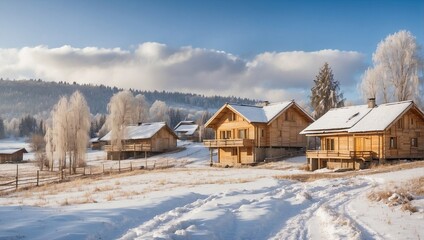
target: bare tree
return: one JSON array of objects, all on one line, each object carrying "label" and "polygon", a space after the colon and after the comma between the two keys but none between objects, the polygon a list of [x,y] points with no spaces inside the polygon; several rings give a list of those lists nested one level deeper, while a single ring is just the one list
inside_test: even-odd
[{"label": "bare tree", "polygon": [[136,124],[138,121],[139,113],[136,111],[137,107],[137,102],[133,95],[130,91],[122,91],[115,94],[111,99],[108,105],[108,110],[109,114],[106,121],[108,126],[111,131],[111,144],[120,150],[122,149],[122,141],[125,137],[125,126],[132,124]]},{"label": "bare tree", "polygon": [[70,157],[72,155],[72,169],[74,174],[76,171],[76,167],[80,166],[85,164],[85,156],[87,145],[89,140],[90,120],[90,111],[86,101],[83,95],[77,90],[70,98],[69,105],[70,108],[69,113],[69,133],[69,143]]},{"label": "bare tree", "polygon": [[68,137],[69,133],[68,128],[69,124],[68,113],[69,103],[68,105],[68,100],[66,97],[62,97],[59,101],[54,107],[52,114],[52,121],[53,141],[55,144],[55,151],[59,157],[59,168],[60,172],[63,168],[66,168],[66,154],[68,150]]},{"label": "bare tree", "polygon": [[45,164],[45,155],[43,154],[45,149],[45,145],[46,145],[45,141],[42,135],[38,134],[32,134],[30,141],[30,146],[35,153],[35,159],[38,164],[41,171],[42,171]]},{"label": "bare tree", "polygon": [[169,124],[170,120],[169,115],[169,109],[164,101],[156,100],[149,109],[150,121],[155,122],[161,121]]},{"label": "bare tree", "polygon": [[53,136],[53,132],[52,128],[48,127],[47,126],[46,132],[44,137],[46,144],[45,150],[46,152],[46,157],[48,161],[48,165],[50,169],[50,171],[53,171],[54,165],[54,158],[55,146]]},{"label": "bare tree", "polygon": [[137,108],[136,106],[137,117],[139,122],[144,122],[148,121],[149,117],[149,105],[147,101],[146,100],[144,95],[138,94],[139,95],[135,96],[136,104]]},{"label": "bare tree", "polygon": [[418,101],[420,96],[419,91],[419,77],[422,76],[422,70],[420,67],[419,47],[414,36],[408,31],[402,30],[388,36],[378,44],[376,51],[373,55],[373,67],[368,69],[364,75],[362,80],[361,87],[363,95],[367,98],[372,97],[381,96],[384,102],[395,101],[402,101],[410,99]]}]

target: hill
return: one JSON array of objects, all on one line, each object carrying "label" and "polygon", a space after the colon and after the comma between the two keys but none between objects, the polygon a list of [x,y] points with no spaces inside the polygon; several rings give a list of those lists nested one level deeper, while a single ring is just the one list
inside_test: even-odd
[{"label": "hill", "polygon": [[[0,79],[0,116],[6,119],[16,117],[20,117],[26,114],[48,116],[52,108],[57,102],[61,96],[70,96],[74,91],[79,90],[85,97],[89,105],[91,113],[95,115],[99,113],[103,114],[107,112],[107,105],[112,95],[123,89],[101,85],[97,86],[84,84],[82,85],[76,83],[72,84],[61,82],[45,82],[41,80],[8,80]],[[245,98],[214,96],[207,96],[189,93],[158,91],[148,91],[129,89],[136,95],[142,93],[150,104],[157,100],[165,101],[169,107],[190,110],[204,110],[213,111],[219,108],[226,102],[235,102],[247,104],[253,104],[257,101]]]}]

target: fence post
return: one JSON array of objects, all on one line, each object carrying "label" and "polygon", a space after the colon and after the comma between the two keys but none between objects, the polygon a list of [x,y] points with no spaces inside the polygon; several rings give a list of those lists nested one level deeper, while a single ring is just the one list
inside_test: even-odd
[{"label": "fence post", "polygon": [[130,171],[132,171],[132,162],[130,162]]},{"label": "fence post", "polygon": [[119,159],[119,165],[118,172],[122,171],[121,170],[121,161]]},{"label": "fence post", "polygon": [[104,170],[105,172],[104,168],[104,164],[102,164],[102,170],[104,175]]},{"label": "fence post", "polygon": [[37,170],[37,182],[36,186],[39,186],[39,170]]},{"label": "fence post", "polygon": [[64,178],[63,173],[64,173],[64,169],[62,169],[60,175],[61,173],[60,177],[61,175],[61,180],[65,179]]},{"label": "fence post", "polygon": [[85,172],[85,167],[83,167],[83,175],[85,175],[86,171]]},{"label": "fence post", "polygon": [[18,167],[18,163],[16,166],[16,184],[15,188],[18,189],[18,172],[19,174]]},{"label": "fence post", "polygon": [[92,167],[91,166],[89,167],[90,175],[92,175]]}]

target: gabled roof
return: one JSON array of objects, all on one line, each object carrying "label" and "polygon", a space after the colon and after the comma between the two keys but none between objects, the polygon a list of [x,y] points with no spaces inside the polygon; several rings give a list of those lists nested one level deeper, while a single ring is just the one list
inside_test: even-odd
[{"label": "gabled roof", "polygon": [[250,123],[264,123],[268,124],[272,122],[272,121],[286,110],[292,106],[295,106],[303,112],[306,117],[313,121],[314,119],[292,100],[293,101],[288,101],[279,103],[275,103],[264,106],[245,105],[237,104],[232,104],[228,103],[223,106],[206,122],[205,127],[211,124],[218,115],[226,108],[227,108],[243,117],[247,121]]},{"label": "gabled roof", "polygon": [[383,104],[369,109],[367,105],[352,106],[339,108],[335,108],[330,110],[316,121],[303,130],[300,134],[308,134],[331,133],[341,132],[356,133],[362,132],[383,131],[389,127],[408,110],[413,107],[417,109],[422,115],[424,117],[422,111],[418,109],[412,101],[401,101],[403,102],[398,102]]},{"label": "gabled roof", "polygon": [[[165,122],[156,122],[152,123],[144,123],[138,126],[127,126],[125,130],[127,138],[124,138],[129,140],[129,139],[133,140],[138,139],[148,139],[152,137],[163,128],[167,128],[171,134],[177,137],[175,133],[167,126]],[[110,141],[111,139],[111,130],[110,132],[100,139],[102,141]]]},{"label": "gabled roof", "polygon": [[24,148],[9,148],[5,149],[0,149],[0,154],[13,154],[18,152],[21,151],[24,153],[28,153],[26,149]]},{"label": "gabled roof", "polygon": [[196,130],[197,130],[199,126],[196,124],[184,124],[180,125],[176,125],[178,126],[173,130],[178,133],[183,133],[187,135],[193,135]]}]

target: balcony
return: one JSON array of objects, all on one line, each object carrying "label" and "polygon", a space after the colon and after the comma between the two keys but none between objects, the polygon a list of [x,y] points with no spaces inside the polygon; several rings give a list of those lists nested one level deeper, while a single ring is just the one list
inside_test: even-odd
[{"label": "balcony", "polygon": [[104,146],[104,150],[108,152],[121,151],[127,151],[131,152],[142,151],[151,151],[151,145],[149,144],[124,144],[120,150],[117,145],[106,145]]},{"label": "balcony", "polygon": [[228,147],[250,147],[254,146],[254,140],[252,139],[215,139],[211,140],[204,140],[204,145],[207,147],[211,148]]},{"label": "balcony", "polygon": [[374,158],[376,158],[376,153],[372,151],[346,151],[338,152],[340,151],[322,150],[308,150],[306,153],[306,157],[309,158],[320,158],[324,159],[328,158],[341,159],[357,159],[370,160]]}]

